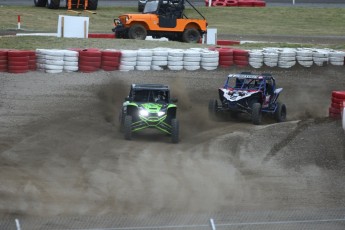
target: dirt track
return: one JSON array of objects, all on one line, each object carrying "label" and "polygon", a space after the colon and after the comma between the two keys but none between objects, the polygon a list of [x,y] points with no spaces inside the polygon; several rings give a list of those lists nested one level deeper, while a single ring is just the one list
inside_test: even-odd
[{"label": "dirt track", "polygon": [[[223,82],[228,73],[244,71],[236,68],[215,71],[179,72],[162,71],[154,72],[99,72],[91,74],[73,73],[53,75],[38,72],[16,75],[1,73],[0,78],[1,85],[0,130],[0,195],[0,217],[25,216],[106,215],[178,212],[183,213],[241,210],[275,210],[319,208],[323,209],[345,207],[344,163],[345,151],[345,138],[340,121],[327,118],[331,90],[345,90],[344,68],[327,67],[296,68],[290,70],[274,69],[261,69],[260,72],[271,72],[276,76],[278,84],[284,88],[281,100],[287,104],[289,122],[277,124],[268,119],[260,126],[253,126],[245,117],[236,122],[210,122],[207,117],[207,101],[217,95],[217,89]],[[169,144],[169,137],[150,131],[135,136],[133,141],[126,141],[119,132],[116,118],[119,106],[126,95],[131,82],[153,82],[170,84],[173,93],[178,99],[181,134],[181,144]]]}]

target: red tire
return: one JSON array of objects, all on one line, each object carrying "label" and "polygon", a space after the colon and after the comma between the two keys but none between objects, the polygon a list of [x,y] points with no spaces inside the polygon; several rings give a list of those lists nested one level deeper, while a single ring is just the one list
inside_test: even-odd
[{"label": "red tire", "polygon": [[237,7],[238,5],[238,1],[234,0],[227,0],[226,2],[226,6],[231,7]]},{"label": "red tire", "polygon": [[8,57],[8,61],[11,62],[28,62],[29,60],[29,56],[14,56],[12,57]]},{"label": "red tire", "polygon": [[251,1],[239,0],[238,2],[238,6],[241,7],[253,7],[253,1]]},{"label": "red tire", "polygon": [[212,2],[212,6],[222,7],[226,6],[226,3],[218,0]]},{"label": "red tire", "polygon": [[1,57],[0,55],[0,60],[8,60],[8,56],[6,55],[2,55]]},{"label": "red tire", "polygon": [[99,51],[93,50],[89,51],[91,50],[82,50],[80,51],[79,52],[79,57],[101,57],[101,52]]},{"label": "red tire", "polygon": [[254,7],[265,7],[266,6],[266,2],[262,1],[254,1],[253,4]]},{"label": "red tire", "polygon": [[341,99],[345,99],[345,91],[333,91],[332,94],[333,99],[334,98]]},{"label": "red tire", "polygon": [[87,56],[79,56],[79,62],[84,62],[82,61],[91,62],[101,62],[102,59],[101,56],[97,57]]},{"label": "red tire", "polygon": [[341,109],[337,109],[337,108],[330,107],[329,109],[329,113],[340,114],[341,114]]},{"label": "red tire", "polygon": [[1,60],[0,58],[0,65],[6,65],[7,67],[8,61],[6,60]]},{"label": "red tire", "polygon": [[333,97],[332,98],[332,103],[336,103],[341,104],[345,101],[345,99],[341,99]]},{"label": "red tire", "polygon": [[101,51],[102,57],[102,58],[105,57],[121,57],[121,51],[110,51],[104,50],[106,51]]},{"label": "red tire", "polygon": [[236,55],[238,56],[234,56],[234,60],[237,61],[248,61],[249,59],[249,57],[247,56],[240,56]]},{"label": "red tire", "polygon": [[28,62],[8,62],[8,66],[10,67],[13,66],[28,67],[29,66]]},{"label": "red tire", "polygon": [[120,57],[116,57],[106,56],[102,56],[102,61],[106,61],[119,62],[120,61]]},{"label": "red tire", "polygon": [[119,62],[117,60],[116,62],[110,61],[102,61],[101,63],[101,67],[102,66],[114,67],[119,66]]},{"label": "red tire", "polygon": [[11,57],[20,57],[29,56],[29,52],[28,51],[16,50],[12,50],[8,51],[8,55],[9,59]]},{"label": "red tire", "polygon": [[341,114],[339,113],[335,113],[329,112],[329,117],[335,119],[341,119]]},{"label": "red tire", "polygon": [[343,104],[341,103],[331,103],[331,106],[332,108],[341,109],[343,108]]},{"label": "red tire", "polygon": [[219,62],[228,61],[233,61],[234,60],[233,56],[220,56],[219,58]]},{"label": "red tire", "polygon": [[236,66],[241,67],[245,67],[249,65],[249,62],[247,61],[234,60],[234,64],[235,62]]},{"label": "red tire", "polygon": [[240,44],[240,42],[239,41],[227,40],[217,40],[217,45],[230,45],[228,46],[233,45]]},{"label": "red tire", "polygon": [[8,70],[27,70],[30,68],[27,66],[8,66]]},{"label": "red tire", "polygon": [[103,69],[105,71],[115,71],[119,69],[119,67],[118,66],[114,67],[104,66],[100,69]]},{"label": "red tire", "polygon": [[249,56],[249,52],[245,50],[238,49],[234,49],[233,52],[234,56]]},{"label": "red tire", "polygon": [[229,67],[235,64],[234,63],[233,61],[221,61],[220,63],[219,61],[219,66],[222,67]]}]

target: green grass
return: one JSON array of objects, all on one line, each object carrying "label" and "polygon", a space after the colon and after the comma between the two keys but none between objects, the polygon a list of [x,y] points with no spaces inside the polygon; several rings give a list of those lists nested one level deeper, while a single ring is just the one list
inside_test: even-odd
[{"label": "green grass", "polygon": [[[295,7],[270,7],[258,8],[214,7],[210,8],[204,7],[198,7],[207,20],[210,28],[217,28],[217,34],[249,35],[262,34],[308,36],[344,36],[345,8],[317,8]],[[39,32],[57,32],[58,15],[78,15],[67,11],[64,7],[58,10],[50,10],[45,8],[35,7],[24,7],[2,6],[0,10],[1,19],[0,30],[17,30],[17,15],[21,15],[21,29],[28,31]],[[75,47],[100,47],[107,46],[107,48],[125,47],[127,42],[102,39],[64,39],[54,38],[28,37],[12,38],[2,37],[0,40],[0,48],[38,48],[42,46],[52,48],[65,44]],[[124,13],[137,13],[137,7],[99,7],[96,14],[91,14],[83,12],[80,16],[88,16],[90,19],[90,33],[111,33],[114,18]],[[194,10],[189,8],[184,12],[191,18],[195,14]],[[345,44],[338,47],[345,48]],[[140,42],[134,42],[140,46]],[[256,46],[261,46],[264,44],[257,44]],[[285,44],[277,44],[281,47]],[[246,46],[255,46],[254,44]],[[157,45],[153,43],[152,46]],[[175,44],[178,46],[182,44]]]}]

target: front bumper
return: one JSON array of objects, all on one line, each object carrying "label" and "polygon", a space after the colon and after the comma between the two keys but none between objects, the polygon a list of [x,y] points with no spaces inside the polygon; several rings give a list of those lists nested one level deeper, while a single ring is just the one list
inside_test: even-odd
[{"label": "front bumper", "polygon": [[147,128],[154,128],[159,130],[165,133],[170,134],[171,134],[172,130],[172,126],[171,125],[169,121],[168,123],[167,116],[165,115],[161,117],[155,116],[147,116],[149,117],[139,116],[139,117],[138,121],[133,122],[131,128],[133,133]]}]

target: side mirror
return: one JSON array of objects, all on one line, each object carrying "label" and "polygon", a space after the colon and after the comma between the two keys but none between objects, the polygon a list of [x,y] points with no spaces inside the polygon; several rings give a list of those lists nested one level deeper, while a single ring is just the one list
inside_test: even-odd
[{"label": "side mirror", "polygon": [[282,88],[278,88],[276,89],[275,89],[274,93],[277,94],[278,94],[284,89]]},{"label": "side mirror", "polygon": [[125,101],[132,101],[133,100],[132,97],[127,96],[126,98],[125,96]]},{"label": "side mirror", "polygon": [[173,103],[177,103],[178,101],[178,99],[176,98],[172,98],[171,101]]}]

